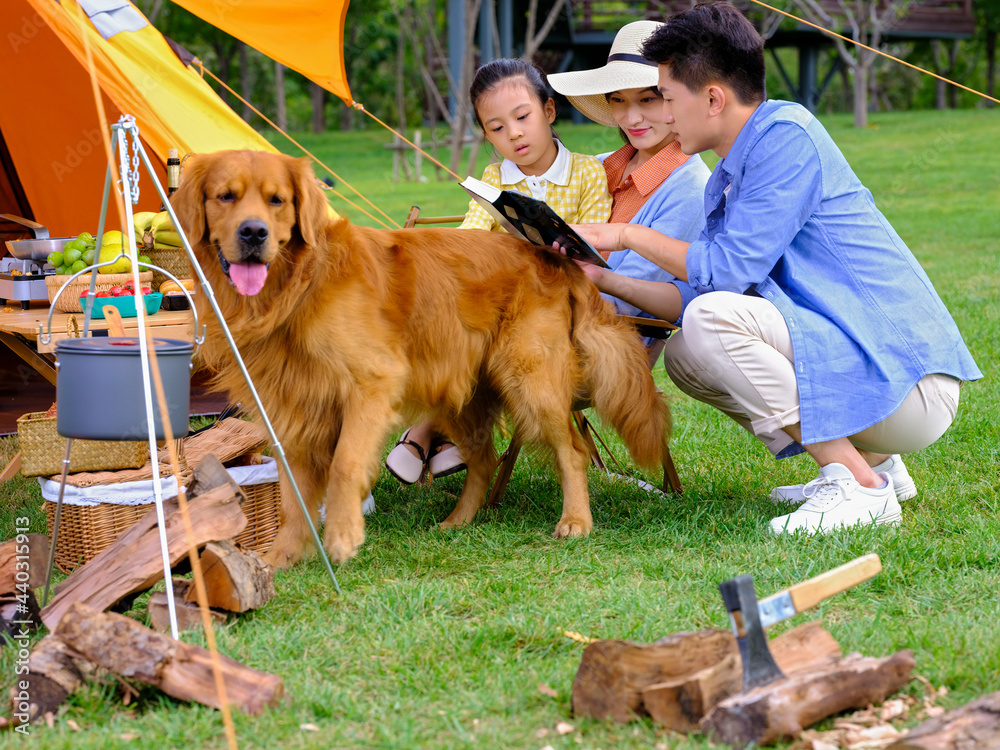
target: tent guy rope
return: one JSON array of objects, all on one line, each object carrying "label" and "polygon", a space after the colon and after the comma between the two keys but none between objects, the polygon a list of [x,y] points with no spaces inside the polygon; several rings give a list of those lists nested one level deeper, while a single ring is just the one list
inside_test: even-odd
[{"label": "tent guy rope", "polygon": [[440,167],[457,180],[461,181],[462,178],[426,151],[412,142],[392,127],[367,110],[363,104],[353,100],[350,106],[355,109],[362,112],[416,150],[435,164]]},{"label": "tent guy rope", "polygon": [[[196,58],[193,62],[197,64],[202,73],[206,73],[260,117],[269,125],[300,149],[335,178],[339,180],[371,206],[396,228],[401,228],[400,225],[349,183],[341,177],[290,135],[219,78],[206,67],[202,61]],[[387,229],[391,227],[335,190],[331,188],[330,191],[361,212]]]},{"label": "tent guy rope", "polygon": [[979,96],[1000,105],[1000,100],[920,67],[907,62],[880,50],[876,49],[821,26],[774,7],[760,0],[751,0],[756,4],[827,34],[894,61],[912,69]]}]

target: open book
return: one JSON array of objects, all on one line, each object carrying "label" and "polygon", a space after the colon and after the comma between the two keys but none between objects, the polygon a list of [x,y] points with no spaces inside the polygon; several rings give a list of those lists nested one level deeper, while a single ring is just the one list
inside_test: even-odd
[{"label": "open book", "polygon": [[577,233],[545,202],[512,190],[502,190],[475,178],[469,177],[459,184],[509,233],[538,245],[551,247],[553,242],[557,242],[571,258],[607,268],[609,266],[592,245]]}]

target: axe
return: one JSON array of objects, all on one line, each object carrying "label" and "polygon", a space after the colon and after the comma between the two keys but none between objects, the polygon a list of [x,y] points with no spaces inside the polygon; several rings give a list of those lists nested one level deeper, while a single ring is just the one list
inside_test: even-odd
[{"label": "axe", "polygon": [[852,587],[877,575],[882,569],[879,555],[869,553],[757,602],[752,576],[744,575],[723,582],[719,586],[739,648],[743,669],[743,690],[748,691],[755,687],[768,684],[785,676],[775,662],[769,648],[764,628],[786,619],[817,604],[828,597]]}]

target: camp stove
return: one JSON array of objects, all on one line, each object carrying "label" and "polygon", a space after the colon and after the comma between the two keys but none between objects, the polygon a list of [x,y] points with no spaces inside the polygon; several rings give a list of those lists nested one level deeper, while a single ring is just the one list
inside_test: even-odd
[{"label": "camp stove", "polygon": [[45,277],[54,273],[54,269],[44,261],[38,260],[28,260],[11,257],[2,257],[0,261],[0,303],[10,303],[14,301],[19,301],[23,310],[28,310],[32,300],[41,300],[48,301],[48,292]]}]

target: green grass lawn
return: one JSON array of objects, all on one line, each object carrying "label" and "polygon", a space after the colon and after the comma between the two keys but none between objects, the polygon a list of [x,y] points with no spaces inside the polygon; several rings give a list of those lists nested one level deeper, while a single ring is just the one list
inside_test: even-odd
[{"label": "green grass lawn", "polygon": [[[916,673],[950,690],[940,703],[949,709],[1000,687],[1000,554],[997,353],[1000,348],[1000,264],[996,236],[1000,165],[995,149],[1000,112],[978,111],[875,114],[870,129],[856,132],[845,115],[824,122],[891,221],[919,258],[951,310],[986,378],[964,388],[958,420],[937,444],[906,459],[921,494],[904,505],[901,526],[811,538],[776,538],[768,533],[768,520],[779,512],[766,498],[771,486],[810,479],[815,471],[804,456],[777,463],[731,421],[678,393],[659,367],[655,374],[671,401],[675,425],[673,451],[686,491],[682,497],[666,497],[590,472],[595,531],[589,538],[558,542],[550,537],[562,504],[554,471],[540,454],[521,458],[501,506],[486,511],[468,528],[443,533],[435,525],[449,513],[461,488],[460,476],[437,481],[432,488],[402,487],[384,471],[374,491],[379,512],[368,519],[367,542],[356,559],[336,570],[344,595],[337,597],[318,560],[276,574],[277,598],[219,631],[220,650],[247,665],[283,676],[289,704],[259,718],[236,717],[239,745],[250,748],[703,748],[707,740],[665,734],[646,720],[622,726],[572,716],[571,686],[584,646],[563,633],[649,642],[676,631],[728,626],[716,584],[740,573],[753,573],[759,594],[767,594],[871,551],[880,554],[885,570],[877,577],[772,630],[772,636],[810,617],[820,617],[845,651],[881,657],[903,648],[915,651]],[[219,713],[174,701],[149,688],[126,706],[116,685],[93,684],[68,702],[53,728],[34,726],[29,741],[45,748],[225,747]],[[392,183],[387,132],[301,136],[303,143],[400,223],[414,202],[428,214],[462,213],[465,193],[449,181],[438,182],[425,162],[426,184]],[[45,531],[37,482],[19,477],[1,488],[3,529],[11,530],[16,515],[28,515],[34,531]],[[595,152],[617,147],[599,126],[558,126],[571,149]],[[9,647],[0,652],[0,687],[14,683],[14,657]],[[0,441],[0,462],[16,451],[16,437]],[[23,738],[7,733],[0,745],[14,747]],[[567,720],[574,731],[559,736],[554,727]],[[129,614],[143,621],[142,599]],[[335,205],[360,222],[353,208]],[[920,681],[907,690],[922,695]]]}]

